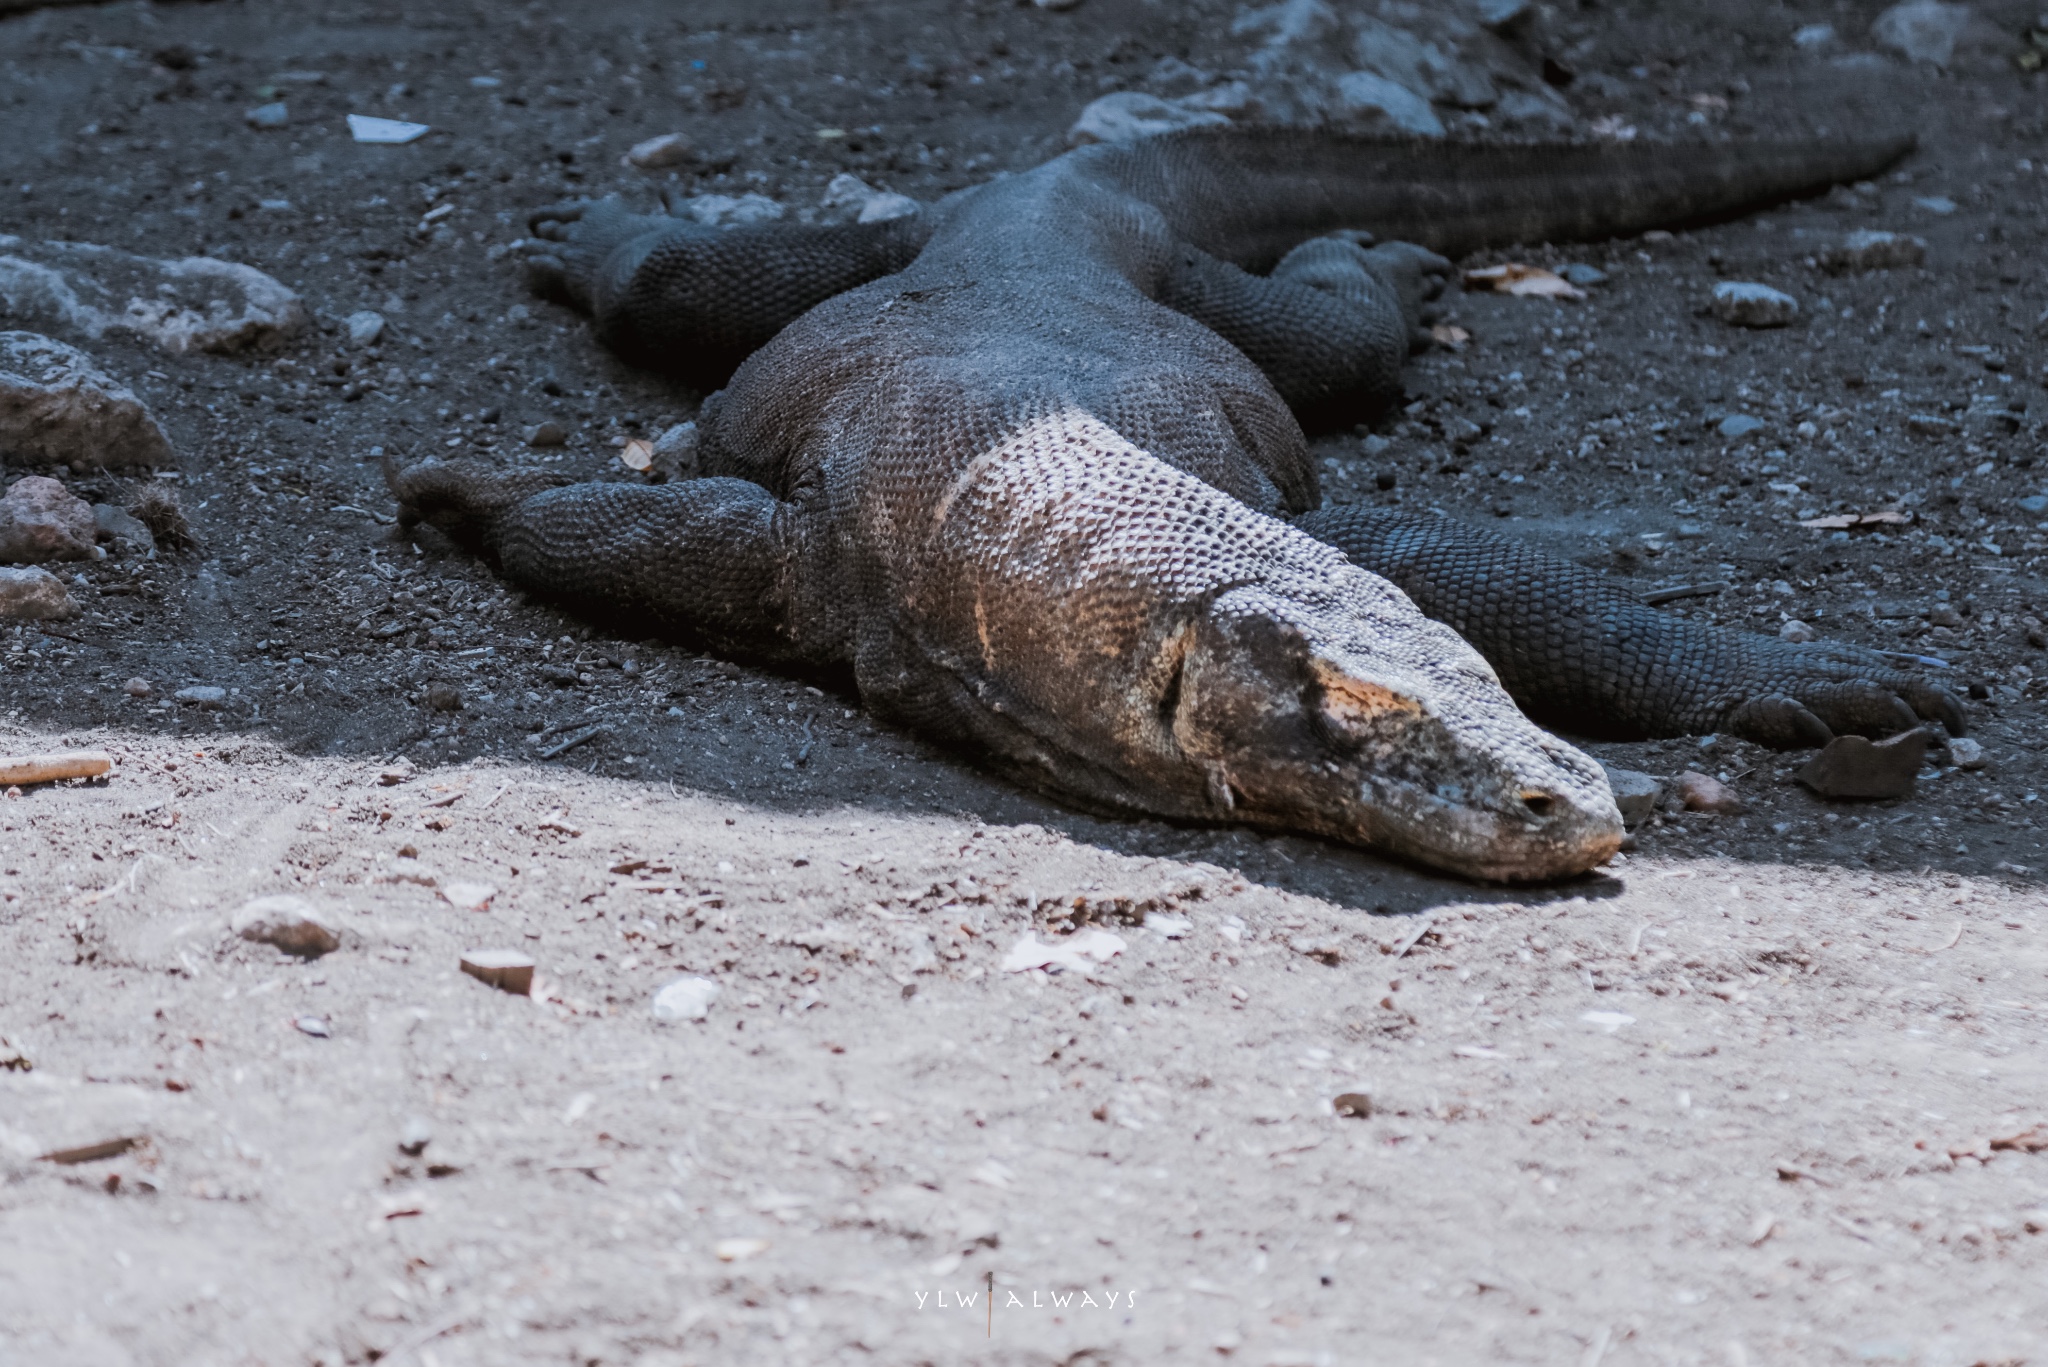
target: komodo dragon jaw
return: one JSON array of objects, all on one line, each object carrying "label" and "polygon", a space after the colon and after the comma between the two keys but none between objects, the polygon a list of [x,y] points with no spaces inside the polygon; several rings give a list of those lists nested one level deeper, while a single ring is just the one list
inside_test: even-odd
[{"label": "komodo dragon jaw", "polygon": [[1485,660],[1450,629],[1425,617],[1401,590],[1320,542],[1141,451],[1090,414],[1070,408],[1031,421],[964,470],[939,506],[913,576],[927,656],[946,661],[959,684],[939,713],[923,688],[893,699],[885,681],[862,679],[863,695],[906,722],[950,731],[1027,782],[1086,807],[1313,833],[1485,880],[1537,880],[1575,875],[1608,860],[1622,841],[1622,823],[1601,769],[1524,717]]}]

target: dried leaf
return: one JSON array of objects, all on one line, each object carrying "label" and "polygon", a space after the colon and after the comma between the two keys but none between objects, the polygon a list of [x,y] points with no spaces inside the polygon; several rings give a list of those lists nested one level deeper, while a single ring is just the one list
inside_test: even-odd
[{"label": "dried leaf", "polygon": [[2048,1151],[2048,1124],[2038,1124],[2018,1134],[2003,1138],[1996,1138],[1989,1141],[1989,1148],[1994,1151],[2011,1151],[2031,1154]]},{"label": "dried leaf", "polygon": [[653,462],[653,444],[645,439],[634,438],[628,441],[619,453],[620,462],[631,470],[644,472],[650,468]]},{"label": "dried leaf", "polygon": [[1519,296],[1576,299],[1584,297],[1584,292],[1554,272],[1522,263],[1505,264],[1463,272],[1464,288]]},{"label": "dried leaf", "polygon": [[1805,528],[1820,530],[1848,530],[1889,526],[1911,525],[1913,513],[1896,510],[1882,510],[1877,512],[1858,514],[1834,514],[1800,521],[1799,525]]}]

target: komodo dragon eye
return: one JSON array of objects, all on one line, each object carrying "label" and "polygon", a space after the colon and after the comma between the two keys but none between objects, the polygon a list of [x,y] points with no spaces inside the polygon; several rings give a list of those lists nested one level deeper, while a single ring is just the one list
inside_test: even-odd
[{"label": "komodo dragon eye", "polygon": [[1320,734],[1332,747],[1346,752],[1355,751],[1385,731],[1389,722],[1401,723],[1422,715],[1421,703],[1391,687],[1356,676],[1326,658],[1315,657],[1309,660],[1305,707]]}]

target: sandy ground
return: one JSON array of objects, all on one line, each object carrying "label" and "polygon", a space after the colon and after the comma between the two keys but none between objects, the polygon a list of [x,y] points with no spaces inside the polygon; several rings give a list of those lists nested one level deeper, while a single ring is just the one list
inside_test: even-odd
[{"label": "sandy ground", "polygon": [[[166,356],[111,337],[90,349],[150,401],[173,438],[195,550],[73,566],[84,617],[0,637],[0,752],[99,746],[118,757],[109,779],[0,797],[0,1360],[61,1364],[506,1363],[2011,1363],[2048,1360],[2048,1149],[2041,733],[2041,490],[2044,79],[2015,69],[2030,11],[1992,5],[1947,72],[1857,58],[1876,6],[1742,6],[1699,16],[1559,7],[1525,40],[1573,69],[1572,109],[1664,137],[1705,119],[1738,135],[1861,108],[1920,129],[1925,150],[1880,184],[1670,239],[1495,255],[1609,273],[1582,303],[1460,296],[1470,346],[1418,359],[1407,411],[1320,442],[1329,492],[1479,518],[1649,586],[1725,579],[1726,592],[1673,605],[1766,630],[1796,616],[1834,637],[1944,658],[1990,760],[1980,772],[1937,763],[1903,802],[1827,805],[1791,781],[1798,760],[1724,740],[1588,746],[1613,764],[1725,776],[1745,815],[1664,814],[1602,875],[1557,889],[1486,890],[1313,841],[1077,817],[866,720],[839,679],[791,679],[596,630],[509,593],[443,542],[398,538],[367,455],[461,448],[619,475],[613,444],[690,415],[699,396],[607,358],[569,315],[522,297],[508,252],[525,209],[569,193],[764,193],[806,215],[840,170],[921,199],[1054,154],[1079,108],[1105,90],[1185,85],[1166,56],[1221,74],[1251,67],[1228,6],[1086,3],[1064,14],[1004,5],[389,8],[234,4],[66,8],[0,21],[0,232],[249,261],[302,291],[319,325],[281,357]],[[303,896],[341,944],[306,962],[228,931],[251,897]],[[1802,298],[1798,327],[1741,333],[1699,313],[1718,278],[1763,280]],[[1925,267],[1829,277],[1807,261],[1856,226],[1924,236]],[[340,129],[346,110],[427,120],[443,130],[410,147],[356,147]],[[458,970],[480,948],[527,953],[539,986],[513,997]],[[704,155],[657,177],[617,165],[626,146],[680,128]],[[721,985],[704,1021],[657,1021],[653,994],[686,974]],[[1912,511],[1911,527],[1834,539],[1799,519],[1886,507]],[[1052,973],[1004,968],[1025,939],[1106,953]],[[389,320],[375,353],[349,346],[339,320],[368,307]],[[1972,428],[1972,403],[2028,404],[2016,434]],[[530,453],[519,434],[546,419],[571,430],[566,450]],[[190,683],[231,690],[218,711],[165,701]],[[138,481],[43,470],[113,500]],[[280,95],[286,128],[251,130],[242,111]],[[1843,37],[1811,51],[1790,35],[1823,21]],[[1910,415],[1947,414],[1953,435],[1917,436]]]}]

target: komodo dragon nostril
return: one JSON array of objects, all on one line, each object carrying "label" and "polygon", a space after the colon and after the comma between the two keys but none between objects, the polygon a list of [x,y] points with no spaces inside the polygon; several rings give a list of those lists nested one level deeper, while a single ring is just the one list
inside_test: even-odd
[{"label": "komodo dragon nostril", "polygon": [[1534,790],[1520,793],[1521,801],[1530,813],[1540,819],[1550,817],[1559,799],[1553,794]]}]

